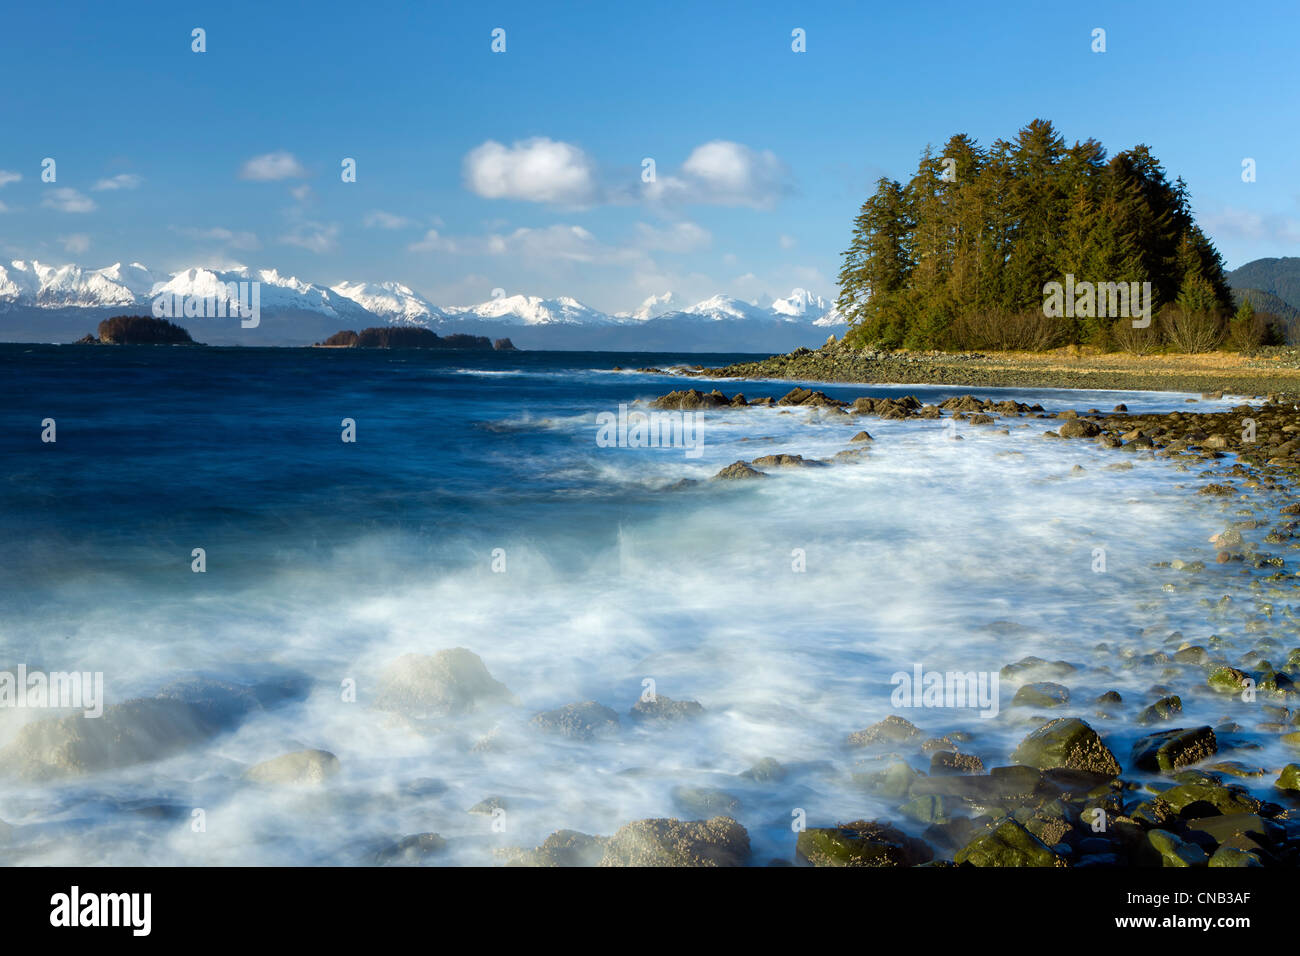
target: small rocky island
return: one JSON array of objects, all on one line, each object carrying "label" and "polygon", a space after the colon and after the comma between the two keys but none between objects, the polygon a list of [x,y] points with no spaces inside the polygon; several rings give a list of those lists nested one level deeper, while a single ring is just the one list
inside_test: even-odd
[{"label": "small rocky island", "polygon": [[166,345],[196,345],[187,330],[167,320],[143,315],[130,316],[124,315],[109,318],[99,323],[96,334],[85,336],[74,344],[114,345],[131,344]]},{"label": "small rocky island", "polygon": [[359,333],[349,330],[340,331],[312,347],[345,348],[415,348],[453,350],[515,350],[514,346],[508,338],[499,339],[494,342],[487,337],[456,333],[440,336],[428,329],[416,327],[377,327],[365,329]]}]

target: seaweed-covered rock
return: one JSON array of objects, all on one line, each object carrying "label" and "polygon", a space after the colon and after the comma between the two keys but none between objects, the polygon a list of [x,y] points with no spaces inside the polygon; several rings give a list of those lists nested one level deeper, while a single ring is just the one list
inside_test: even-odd
[{"label": "seaweed-covered rock", "polygon": [[371,859],[375,865],[408,866],[422,865],[430,858],[442,852],[446,847],[446,840],[436,833],[426,832],[407,836],[375,852]]},{"label": "seaweed-covered rock", "polygon": [[741,866],[747,862],[750,854],[750,841],[746,829],[731,817],[718,816],[705,821],[685,821],[661,818],[640,820],[624,825],[610,838],[599,865],[605,867],[619,866],[696,867]]},{"label": "seaweed-covered rock", "polygon": [[702,705],[693,700],[674,700],[664,695],[656,695],[651,699],[639,699],[629,711],[629,715],[635,722],[673,722],[692,719],[701,716],[704,712]]},{"label": "seaweed-covered rock", "polygon": [[1062,685],[1049,682],[1036,682],[1023,685],[1018,689],[1012,700],[1012,706],[1024,706],[1038,708],[1052,708],[1067,705],[1070,697],[1068,689]]},{"label": "seaweed-covered rock", "polygon": [[799,834],[795,853],[802,859],[815,866],[891,867],[920,865],[933,859],[933,853],[926,844],[885,823],[863,820],[835,827],[807,829]]},{"label": "seaweed-covered rock", "polygon": [[506,866],[517,867],[592,867],[600,865],[609,842],[608,838],[565,829],[557,831],[549,835],[538,848],[530,850],[515,848],[502,852],[507,858]]},{"label": "seaweed-covered rock", "polygon": [[751,464],[760,468],[790,468],[823,467],[825,463],[816,459],[805,459],[802,455],[781,453],[756,457]]},{"label": "seaweed-covered rock", "polygon": [[1180,784],[1160,793],[1158,799],[1184,818],[1191,818],[1238,813],[1257,813],[1261,807],[1260,801],[1254,798],[1242,787],[1206,781]]},{"label": "seaweed-covered rock", "polygon": [[1204,726],[1191,729],[1180,728],[1149,735],[1138,740],[1132,749],[1132,761],[1140,769],[1155,772],[1167,773],[1202,761],[1217,753],[1217,741],[1213,728]]},{"label": "seaweed-covered rock", "polygon": [[940,750],[932,754],[930,774],[983,774],[985,767],[979,756],[951,751]]},{"label": "seaweed-covered rock", "polygon": [[1140,712],[1136,720],[1139,725],[1145,726],[1168,721],[1182,713],[1182,699],[1174,694],[1160,699]]},{"label": "seaweed-covered rock", "polygon": [[954,856],[955,863],[981,867],[1060,867],[1066,865],[1064,859],[1014,819],[1008,817],[991,824]]},{"label": "seaweed-covered rock", "polygon": [[1247,687],[1247,683],[1250,679],[1246,673],[1235,668],[1224,666],[1215,669],[1207,676],[1207,682],[1210,688],[1220,693],[1237,694]]},{"label": "seaweed-covered rock", "polygon": [[597,735],[617,730],[620,723],[618,713],[594,701],[586,701],[539,713],[533,717],[532,723],[544,732],[581,740],[591,739]]},{"label": "seaweed-covered rock", "polygon": [[1095,437],[1100,434],[1101,430],[1096,424],[1082,419],[1076,419],[1065,421],[1058,430],[1060,438],[1086,438]]},{"label": "seaweed-covered rock", "polygon": [[721,392],[716,389],[707,394],[695,389],[675,390],[650,402],[649,407],[657,409],[684,410],[694,410],[720,407],[729,405],[729,400]]},{"label": "seaweed-covered rock", "polygon": [[737,461],[721,470],[713,476],[713,480],[741,480],[768,477],[765,473],[753,468],[747,463],[743,461]]},{"label": "seaweed-covered rock", "polygon": [[1169,831],[1158,829],[1152,829],[1146,833],[1146,843],[1152,855],[1160,860],[1163,867],[1191,867],[1208,865],[1208,857],[1204,850],[1196,844],[1184,840]]},{"label": "seaweed-covered rock", "polygon": [[1217,849],[1209,859],[1208,866],[1213,867],[1231,867],[1238,868],[1263,866],[1259,856],[1255,853],[1229,846],[1224,846]]},{"label": "seaweed-covered rock", "polygon": [[863,730],[855,732],[849,735],[846,742],[850,747],[867,747],[882,744],[895,744],[911,740],[922,735],[921,731],[909,721],[895,715],[889,715],[880,721]]},{"label": "seaweed-covered rock", "polygon": [[781,406],[804,406],[845,407],[850,403],[830,398],[821,391],[816,391],[801,387],[795,387],[775,403]]},{"label": "seaweed-covered rock", "polygon": [[761,759],[754,765],[738,775],[741,779],[752,782],[771,782],[783,780],[789,773],[788,768],[774,758],[766,757]]},{"label": "seaweed-covered rock", "polygon": [[1012,664],[1005,665],[1000,671],[1000,677],[1005,680],[1022,681],[1057,679],[1065,677],[1076,670],[1075,666],[1063,660],[1049,662],[1036,656],[1027,656]]},{"label": "seaweed-covered rock", "polygon": [[1280,773],[1275,783],[1277,789],[1288,792],[1294,796],[1300,796],[1300,765],[1291,762],[1285,766]]},{"label": "seaweed-covered rock", "polygon": [[1096,732],[1083,720],[1076,718],[1059,718],[1048,722],[1024,738],[1012,757],[1014,762],[1044,770],[1059,768],[1085,771],[1110,776],[1118,776],[1121,766]]}]

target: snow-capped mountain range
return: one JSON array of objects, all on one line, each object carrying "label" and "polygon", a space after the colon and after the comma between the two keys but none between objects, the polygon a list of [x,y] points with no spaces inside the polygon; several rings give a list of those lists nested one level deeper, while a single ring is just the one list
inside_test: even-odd
[{"label": "snow-capped mountain range", "polygon": [[[161,296],[227,299],[229,283],[258,282],[263,316],[271,318],[272,341],[263,333],[254,344],[307,344],[323,336],[320,331],[388,324],[423,326],[438,332],[511,335],[522,348],[593,348],[667,348],[694,350],[704,346],[738,351],[783,347],[788,339],[814,345],[843,320],[827,299],[797,288],[786,298],[754,303],[721,294],[688,306],[671,292],[649,297],[635,310],[609,315],[569,297],[547,298],[497,293],[486,302],[469,306],[437,306],[401,282],[344,282],[327,287],[280,274],[276,269],[188,269],[174,273],[156,273],[139,263],[118,263],[99,269],[16,260],[0,264],[0,338],[11,338],[16,331],[35,326],[23,339],[52,340],[39,336],[39,317],[57,312],[66,322],[51,324],[51,330],[77,318],[77,310],[150,313],[153,301]],[[215,326],[216,319],[181,320],[199,341],[221,344],[248,341],[247,331]]]}]

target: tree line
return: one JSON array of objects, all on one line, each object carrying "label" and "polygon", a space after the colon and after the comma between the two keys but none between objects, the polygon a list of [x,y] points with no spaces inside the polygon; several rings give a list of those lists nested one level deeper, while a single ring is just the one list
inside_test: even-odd
[{"label": "tree line", "polygon": [[[883,176],[857,216],[839,277],[838,307],[851,325],[846,338],[855,344],[918,349],[1047,349],[1075,343],[1144,353],[1159,350],[1202,351],[1224,345],[1247,349],[1267,342],[1278,334],[1269,316],[1255,315],[1246,303],[1235,313],[1222,258],[1191,215],[1189,192],[1181,177],[1172,181],[1145,144],[1111,156],[1095,138],[1069,145],[1048,120],[1036,119],[1008,140],[983,148],[964,133],[951,137],[938,155],[928,146],[907,184]],[[1068,316],[1044,307],[1046,285],[1068,279],[1083,283],[1149,283],[1152,320],[1147,324],[1090,307]]]}]

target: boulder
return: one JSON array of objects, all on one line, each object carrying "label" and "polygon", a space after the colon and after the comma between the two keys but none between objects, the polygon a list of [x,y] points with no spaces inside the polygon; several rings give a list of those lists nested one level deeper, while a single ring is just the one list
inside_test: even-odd
[{"label": "boulder", "polygon": [[1098,436],[1102,430],[1095,423],[1080,419],[1072,419],[1064,422],[1058,430],[1058,435],[1062,438],[1090,438]]},{"label": "boulder", "polygon": [[1145,726],[1168,721],[1182,713],[1182,699],[1174,694],[1162,698],[1140,712],[1136,719],[1139,725]]},{"label": "boulder", "polygon": [[1113,777],[1120,773],[1120,765],[1095,731],[1083,720],[1076,718],[1059,718],[1048,722],[1024,738],[1012,757],[1014,762],[1043,770],[1058,768],[1085,771]]},{"label": "boulder", "polygon": [[559,830],[549,835],[540,846],[532,850],[516,848],[505,853],[509,859],[506,865],[514,867],[593,867],[600,864],[608,843],[608,838],[590,835],[572,830]]},{"label": "boulder", "polygon": [[725,816],[717,816],[705,821],[683,821],[671,818],[644,819],[624,825],[609,840],[599,865],[603,867],[712,867],[745,865],[751,852],[747,830],[735,820]]},{"label": "boulder", "polygon": [[678,410],[694,410],[721,407],[730,403],[725,395],[715,389],[712,393],[705,394],[696,389],[675,390],[648,403],[653,409]]},{"label": "boulder", "polygon": [[1049,682],[1037,682],[1023,685],[1018,689],[1012,700],[1012,706],[1025,706],[1039,708],[1054,708],[1068,704],[1070,697],[1068,689],[1062,685]]},{"label": "boulder", "polygon": [[532,723],[544,732],[574,739],[585,740],[617,730],[620,724],[618,713],[594,701],[586,701],[539,713],[533,717]]},{"label": "boulder", "polygon": [[1190,867],[1207,865],[1208,857],[1204,850],[1196,844],[1184,840],[1166,830],[1152,829],[1146,833],[1146,850],[1149,859],[1159,859],[1163,867]]},{"label": "boulder", "polygon": [[692,817],[706,818],[721,815],[731,816],[741,809],[741,801],[737,797],[718,788],[706,787],[676,786],[671,793],[674,804],[681,810]]},{"label": "boulder", "polygon": [[691,719],[701,716],[705,710],[697,701],[691,700],[678,701],[662,695],[657,695],[651,700],[639,699],[629,711],[629,716],[636,722],[671,722]]},{"label": "boulder", "polygon": [[481,658],[466,648],[454,648],[440,651],[432,655],[406,654],[392,662],[380,676],[378,693],[374,706],[380,710],[400,713],[413,718],[438,718],[463,714],[488,705],[510,703],[514,699],[505,685],[492,678]]},{"label": "boulder", "polygon": [[26,723],[0,753],[0,773],[32,780],[50,779],[122,768],[170,757],[238,726],[250,714],[305,695],[309,685],[296,677],[250,685],[211,680],[184,680],[165,686],[155,697],[131,699],[105,708],[102,715],[92,719],[81,714]]},{"label": "boulder", "polygon": [[796,844],[796,855],[813,866],[883,867],[914,866],[933,860],[933,852],[921,841],[908,836],[887,823],[871,821],[857,821],[837,827],[806,829],[799,834]]},{"label": "boulder", "polygon": [[824,462],[814,459],[805,459],[801,455],[779,454],[773,454],[754,458],[751,465],[761,467],[776,467],[781,468],[796,467],[814,467],[823,466]]},{"label": "boulder", "polygon": [[1175,729],[1142,737],[1133,745],[1132,762],[1140,769],[1153,772],[1168,773],[1199,762],[1213,756],[1217,751],[1217,742],[1214,731],[1210,726],[1191,729]]},{"label": "boulder", "polygon": [[371,861],[376,865],[407,866],[422,865],[431,857],[442,852],[446,846],[446,841],[439,834],[430,832],[409,835],[381,849],[372,855]]},{"label": "boulder", "polygon": [[713,480],[741,480],[767,477],[766,474],[753,468],[747,463],[743,461],[737,461],[721,470],[713,476]]},{"label": "boulder", "polygon": [[245,778],[252,782],[269,785],[306,786],[320,786],[328,779],[338,773],[340,765],[336,756],[328,751],[312,749],[290,753],[254,765],[246,771]]},{"label": "boulder", "polygon": [[849,735],[846,742],[851,747],[865,747],[883,744],[894,744],[910,740],[921,736],[921,731],[908,721],[895,715],[891,715],[867,728]]},{"label": "boulder", "polygon": [[1012,818],[1008,817],[991,824],[954,856],[955,863],[981,867],[1061,867],[1066,863],[1059,855]]}]

